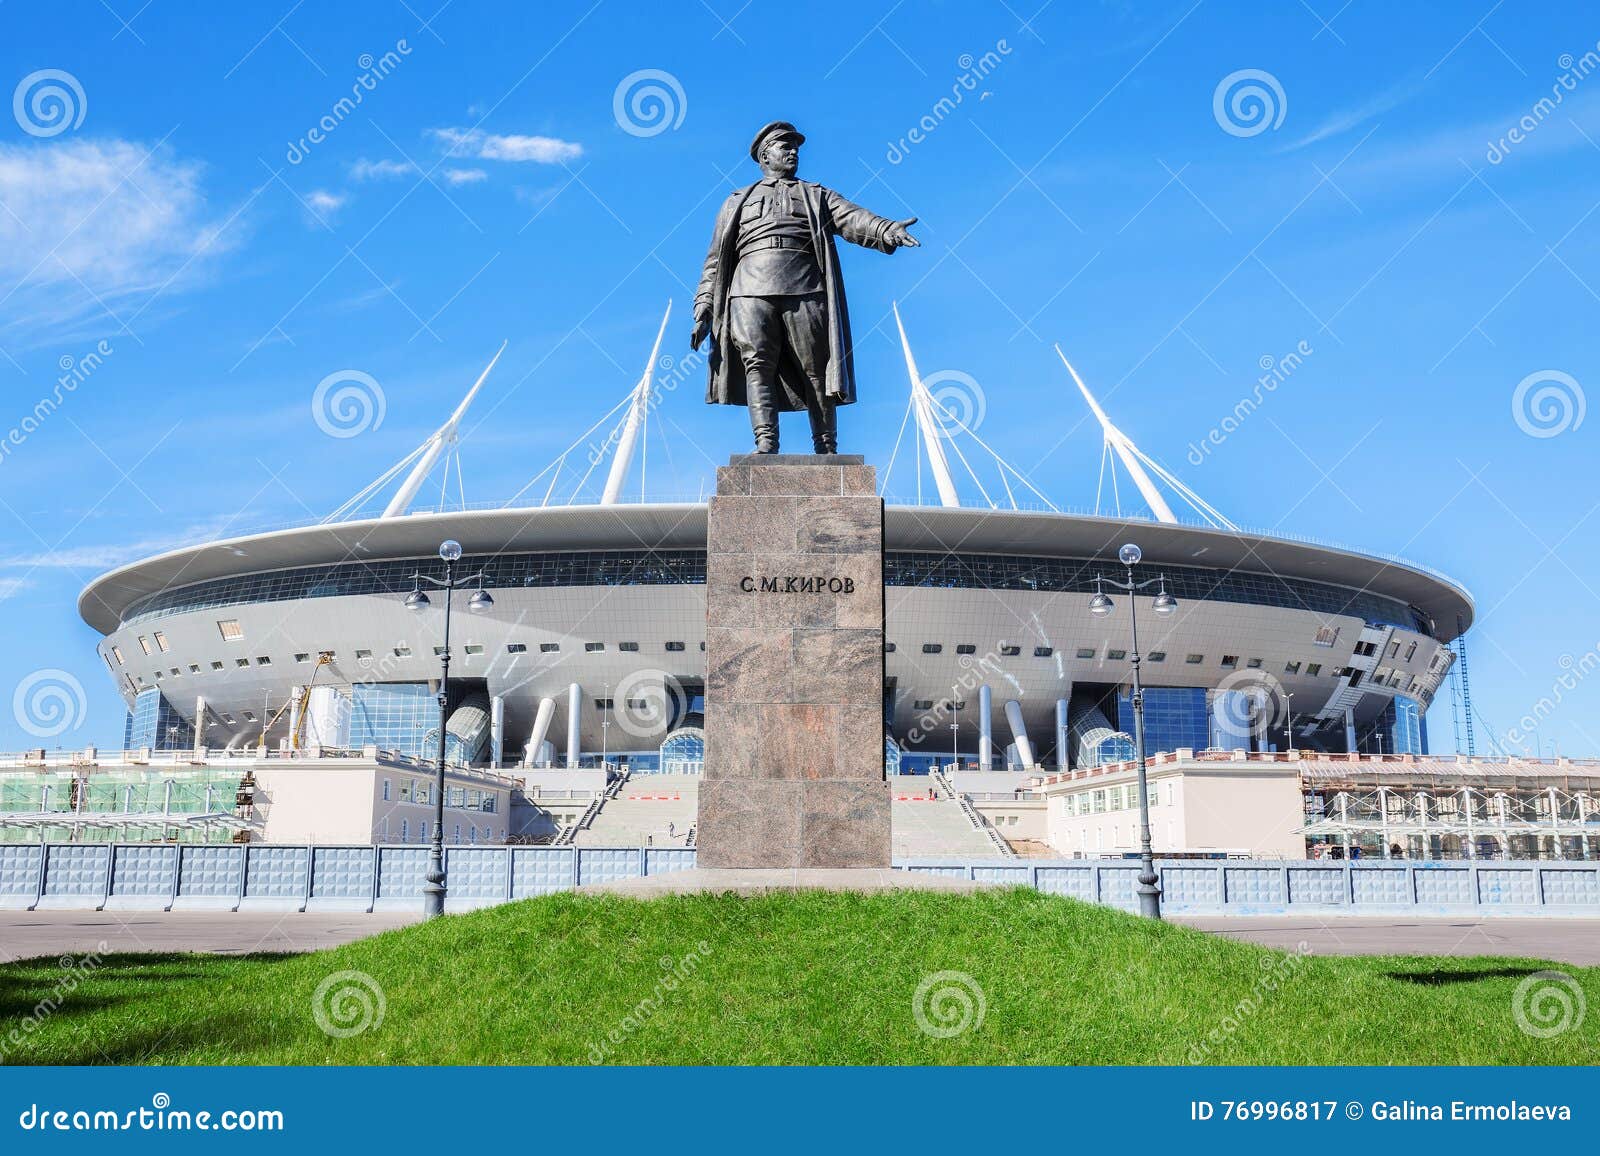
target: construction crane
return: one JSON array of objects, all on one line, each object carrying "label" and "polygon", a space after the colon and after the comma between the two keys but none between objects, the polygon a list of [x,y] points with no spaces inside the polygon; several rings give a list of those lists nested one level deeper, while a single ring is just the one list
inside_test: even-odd
[{"label": "construction crane", "polygon": [[334,659],[334,651],[321,651],[318,656],[311,679],[301,688],[299,693],[269,718],[264,720],[257,748],[265,754],[268,730],[279,721],[286,712],[293,710],[296,721],[294,730],[290,737],[290,750],[298,750],[305,727],[309,697],[322,668],[332,663]]}]

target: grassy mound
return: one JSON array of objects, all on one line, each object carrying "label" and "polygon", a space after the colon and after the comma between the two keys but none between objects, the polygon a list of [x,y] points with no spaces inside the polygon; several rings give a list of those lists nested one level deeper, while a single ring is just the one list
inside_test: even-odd
[{"label": "grassy mound", "polygon": [[[1507,959],[1315,958],[1277,952],[1020,889],[970,894],[910,893],[668,897],[648,902],[560,894],[419,925],[316,954],[235,958],[189,955],[110,957],[14,1045],[4,1043],[61,978],[55,959],[0,965],[0,1048],[10,1063],[362,1064],[367,1063],[1283,1063],[1600,1063],[1595,1020],[1546,1040],[1519,1029],[1512,1007],[1519,982],[1548,964]],[[1600,1016],[1600,969],[1561,968],[1581,985]]]}]

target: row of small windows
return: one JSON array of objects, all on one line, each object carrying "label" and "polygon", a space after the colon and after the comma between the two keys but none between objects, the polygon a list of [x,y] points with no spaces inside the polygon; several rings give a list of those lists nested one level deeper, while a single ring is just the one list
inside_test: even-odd
[{"label": "row of small windows", "polygon": [[[466,825],[467,843],[474,844],[480,840],[492,842],[497,836],[487,824],[481,827],[471,824]],[[408,819],[400,819],[398,843],[411,843],[412,828]],[[424,844],[429,842],[429,826],[427,820],[418,822],[415,842]],[[379,842],[388,842],[390,837],[389,819],[385,818],[380,824],[379,833]],[[458,823],[454,825],[453,843],[458,844],[462,843],[462,825]]]},{"label": "row of small windows", "polygon": [[[126,658],[119,645],[109,647],[108,667],[114,658],[116,665],[126,665]],[[619,652],[638,653],[641,648],[638,642],[624,641],[617,644]],[[666,641],[663,649],[668,652],[685,652],[686,644],[682,641]],[[539,653],[555,653],[561,650],[559,642],[539,643]],[[508,654],[522,654],[529,648],[523,643],[508,643],[505,648]],[[482,655],[486,649],[483,645],[468,643],[463,648],[467,655]],[[585,642],[585,652],[602,652],[606,650],[605,642]],[[412,647],[399,645],[393,648],[394,657],[412,657]],[[293,659],[297,663],[309,663],[315,656],[310,652],[296,652]],[[372,649],[356,649],[355,656],[358,661],[367,661],[373,658]],[[253,665],[249,658],[241,657],[234,660],[235,667],[244,668]],[[225,628],[222,637],[240,641],[243,637],[242,630],[232,634]],[[257,656],[254,665],[267,666],[272,664],[270,656]],[[164,652],[169,648],[163,635],[158,632],[154,636],[160,640],[160,650]],[[223,661],[213,660],[210,665],[213,671],[226,669]],[[151,653],[147,639],[141,635],[139,640],[147,655]],[[196,675],[202,671],[199,664],[189,664],[189,672]],[[445,654],[444,646],[434,646],[433,653],[436,657]],[[336,652],[321,651],[318,655],[326,655],[331,662]],[[166,676],[158,670],[154,675],[159,682]],[[174,676],[182,674],[179,668],[171,668],[170,673]],[[226,627],[228,623],[218,622],[219,628]],[[698,645],[703,652],[706,646],[703,642]],[[239,624],[232,622],[234,629]]]},{"label": "row of small windows", "polygon": [[[1321,675],[1324,664],[1289,661],[1284,664],[1284,673],[1316,677]],[[1078,660],[1096,660],[1101,656],[1098,648],[1080,647],[1074,651]],[[1127,650],[1120,648],[1107,648],[1104,656],[1107,661],[1125,661],[1128,657]],[[1220,657],[1219,667],[1231,670],[1239,668],[1240,656],[1226,654]],[[1166,651],[1153,651],[1143,656],[1143,661],[1162,664],[1169,657]],[[1022,652],[1019,646],[1003,644],[996,649],[1001,656],[1016,657]],[[942,653],[944,645],[937,643],[923,643],[921,649],[922,654],[935,655]],[[1184,662],[1189,665],[1203,665],[1207,656],[1199,653],[1187,653]],[[1033,647],[1033,657],[1046,658],[1053,656],[1054,648],[1047,646]],[[1249,657],[1245,663],[1246,669],[1263,669],[1265,661],[1258,657]],[[964,655],[976,653],[976,647],[969,643],[956,646],[956,653]],[[1351,668],[1339,667],[1329,671],[1332,677],[1342,677],[1352,673]],[[896,653],[897,647],[894,642],[885,643],[885,653]]]},{"label": "row of small windows", "polygon": [[[428,573],[436,563],[417,559],[307,567],[203,582],[152,594],[129,605],[125,626],[169,614],[228,606],[319,597],[382,594],[402,596],[411,590],[417,570]],[[471,557],[462,563],[485,570],[485,587],[496,589],[634,585],[705,584],[706,555],[701,549],[507,554]],[[1176,598],[1262,605],[1361,618],[1368,622],[1433,633],[1424,616],[1400,600],[1309,580],[1190,566],[1163,566],[1168,588]],[[888,586],[1092,593],[1105,560],[999,555],[933,554],[894,551],[885,554],[884,581]]]},{"label": "row of small windows", "polygon": [[[498,804],[496,791],[456,786],[446,786],[444,798],[446,807],[496,814]],[[391,779],[385,778],[381,784],[381,797],[384,802],[395,801],[427,806],[432,800],[432,785],[425,779],[400,779],[396,793]]]}]

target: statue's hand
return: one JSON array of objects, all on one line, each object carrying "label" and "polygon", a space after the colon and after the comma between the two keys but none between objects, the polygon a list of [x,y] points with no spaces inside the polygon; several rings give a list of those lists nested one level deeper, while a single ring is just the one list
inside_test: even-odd
[{"label": "statue's hand", "polygon": [[917,222],[918,218],[914,217],[895,222],[885,233],[885,241],[895,247],[920,247],[920,243],[909,231],[909,227]]},{"label": "statue's hand", "polygon": [[690,340],[691,350],[697,350],[704,342],[711,332],[711,319],[709,314],[700,314],[696,316]]}]

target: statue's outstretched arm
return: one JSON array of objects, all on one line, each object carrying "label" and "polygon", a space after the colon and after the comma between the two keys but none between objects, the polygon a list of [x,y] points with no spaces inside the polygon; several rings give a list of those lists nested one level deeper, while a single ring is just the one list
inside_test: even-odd
[{"label": "statue's outstretched arm", "polygon": [[848,200],[829,188],[825,193],[831,218],[838,235],[847,241],[884,252],[891,252],[900,247],[917,247],[921,244],[909,231],[909,227],[917,221],[916,217],[898,220],[880,216]]}]

